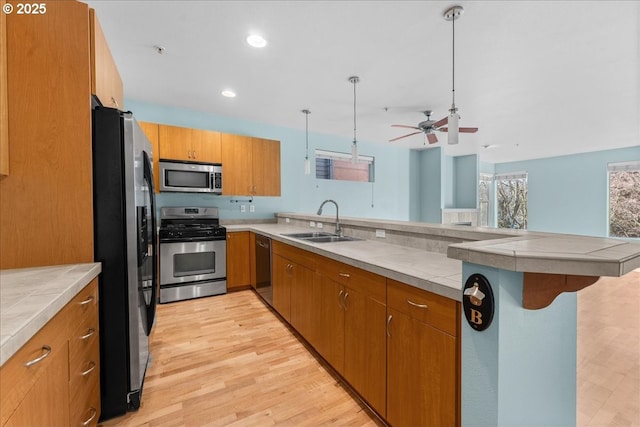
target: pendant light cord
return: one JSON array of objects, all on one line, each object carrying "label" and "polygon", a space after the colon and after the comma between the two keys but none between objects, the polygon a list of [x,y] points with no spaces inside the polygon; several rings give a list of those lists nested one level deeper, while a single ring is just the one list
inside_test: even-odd
[{"label": "pendant light cord", "polygon": [[454,14],[452,21],[453,34],[452,39],[452,109],[455,105],[455,22],[456,18],[455,15],[455,11]]},{"label": "pendant light cord", "polygon": [[358,82],[357,77],[353,79],[354,101],[354,109],[353,107],[354,115],[354,135],[353,142],[354,144],[357,143],[356,136],[356,83]]},{"label": "pendant light cord", "polygon": [[306,152],[305,159],[308,159],[308,116],[310,112],[309,110],[305,110],[304,113],[305,113],[306,125],[305,130],[306,128]]}]

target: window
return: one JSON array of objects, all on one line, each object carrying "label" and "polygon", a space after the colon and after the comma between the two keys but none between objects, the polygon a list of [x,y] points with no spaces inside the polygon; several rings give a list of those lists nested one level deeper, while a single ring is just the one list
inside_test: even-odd
[{"label": "window", "polygon": [[491,189],[493,181],[493,175],[489,174],[481,173],[479,181],[479,189],[478,193],[479,201],[479,214],[478,225],[487,227],[494,222],[491,219]]},{"label": "window", "polygon": [[315,150],[316,166],[316,178],[321,179],[342,180],[366,182],[374,182],[374,157],[359,155],[357,163],[352,163],[351,158],[351,154],[321,150]]},{"label": "window", "polygon": [[497,228],[527,229],[527,172],[520,172],[518,173],[513,173],[496,175],[497,211]]},{"label": "window", "polygon": [[636,238],[640,238],[640,162],[626,162],[624,163],[608,164],[609,197],[609,236],[615,237]]}]

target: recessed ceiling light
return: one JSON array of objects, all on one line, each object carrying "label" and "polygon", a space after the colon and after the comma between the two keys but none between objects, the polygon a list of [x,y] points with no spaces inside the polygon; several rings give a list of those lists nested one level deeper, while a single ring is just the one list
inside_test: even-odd
[{"label": "recessed ceiling light", "polygon": [[246,41],[250,46],[257,48],[262,48],[266,46],[267,45],[267,41],[261,36],[256,34],[249,34],[251,35],[247,36]]},{"label": "recessed ceiling light", "polygon": [[220,93],[225,97],[229,98],[233,98],[236,97],[236,93],[234,91],[230,90],[224,90]]}]

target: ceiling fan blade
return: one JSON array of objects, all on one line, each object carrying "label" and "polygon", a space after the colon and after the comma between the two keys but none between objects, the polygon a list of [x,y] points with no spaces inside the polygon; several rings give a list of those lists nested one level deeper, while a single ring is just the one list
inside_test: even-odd
[{"label": "ceiling fan blade", "polygon": [[444,125],[448,123],[448,116],[447,116],[442,119],[432,124],[434,125],[431,125],[435,128],[437,128]]},{"label": "ceiling fan blade", "polygon": [[402,136],[394,138],[389,140],[389,142],[393,142],[403,138],[411,136],[422,133],[422,131],[418,131],[420,132],[416,132],[412,133]]},{"label": "ceiling fan blade", "polygon": [[426,134],[427,139],[429,143],[430,144],[434,144],[438,142],[438,139],[436,135],[432,133],[428,133],[430,134]]},{"label": "ceiling fan blade", "polygon": [[460,127],[459,130],[459,132],[464,133],[474,133],[478,131],[478,128],[474,127],[475,128],[467,127]]},{"label": "ceiling fan blade", "polygon": [[408,128],[413,129],[420,130],[420,128],[414,126],[402,125],[401,125],[394,124],[390,126],[395,127]]}]

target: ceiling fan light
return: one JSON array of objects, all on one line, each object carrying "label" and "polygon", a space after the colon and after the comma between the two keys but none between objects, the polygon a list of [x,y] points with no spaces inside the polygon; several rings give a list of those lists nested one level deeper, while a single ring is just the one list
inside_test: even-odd
[{"label": "ceiling fan light", "polygon": [[452,111],[448,118],[448,144],[454,145],[459,143],[459,116],[456,111]]}]

